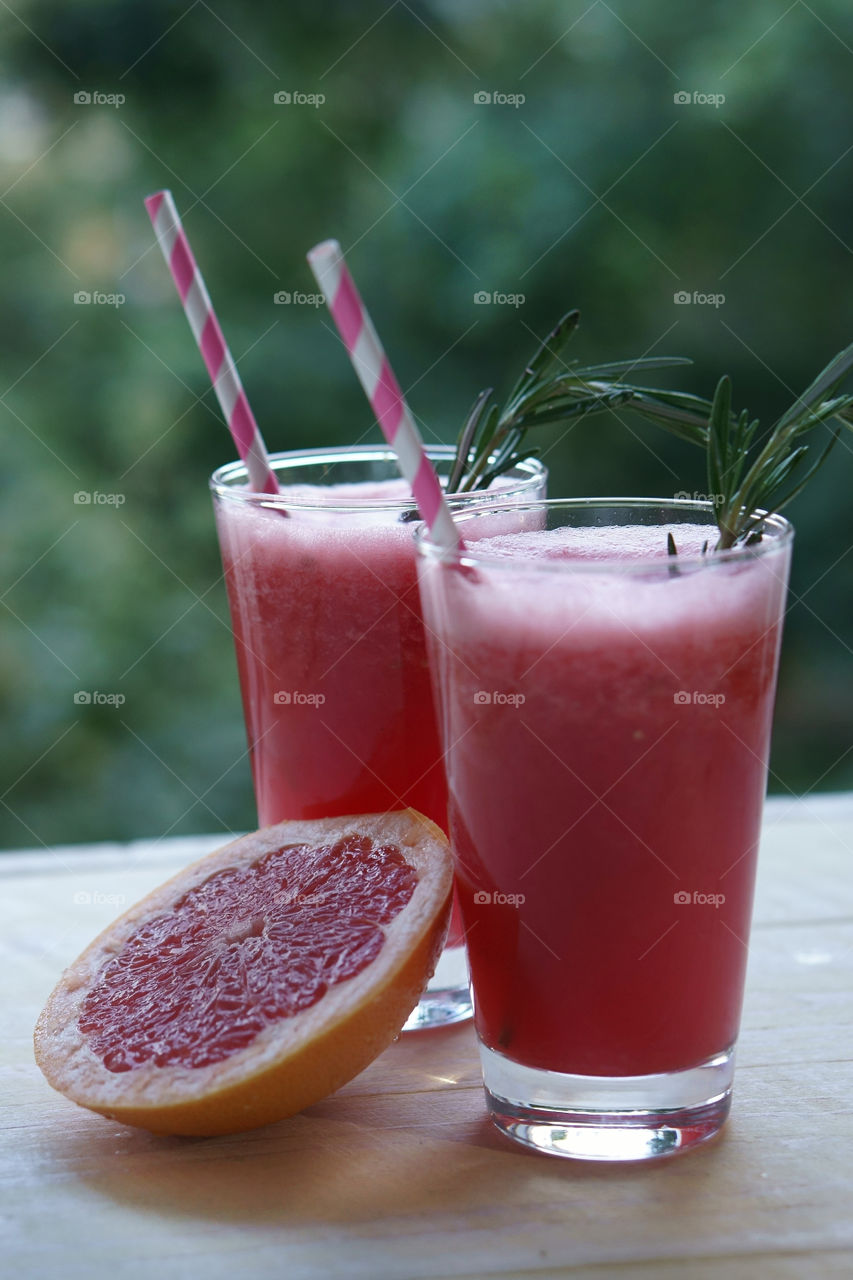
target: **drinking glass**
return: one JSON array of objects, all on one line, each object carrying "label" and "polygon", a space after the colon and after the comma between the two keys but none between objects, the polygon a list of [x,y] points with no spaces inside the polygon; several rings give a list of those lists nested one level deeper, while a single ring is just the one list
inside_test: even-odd
[{"label": "drinking glass", "polygon": [[[717,533],[711,505],[642,498],[527,502],[512,513],[517,533],[493,535],[499,504],[457,516],[464,551],[443,552],[421,528],[417,536],[420,587],[444,743],[457,889],[467,941],[487,1105],[498,1128],[524,1144],[558,1155],[605,1160],[637,1160],[688,1148],[718,1132],[729,1109],[743,989],[778,659],[793,531],[782,517],[765,518],[760,542],[711,555]],[[670,533],[679,554],[667,554]]]},{"label": "drinking glass", "polygon": [[[413,539],[415,511],[392,449],[369,446],[314,449],[273,455],[271,461],[282,492],[275,496],[248,490],[245,465],[234,462],[214,472],[211,486],[228,593],[259,820],[262,827],[284,820],[417,808],[446,830],[447,797],[418,597]],[[461,928],[455,915],[446,947],[426,993],[406,1025],[407,1029],[443,1025],[471,1017],[471,1006]],[[540,463],[528,459],[497,481],[502,498],[510,501],[544,495],[546,471]],[[426,452],[445,479],[455,454],[450,447],[428,448]],[[486,493],[453,499],[463,508],[484,501]]]}]

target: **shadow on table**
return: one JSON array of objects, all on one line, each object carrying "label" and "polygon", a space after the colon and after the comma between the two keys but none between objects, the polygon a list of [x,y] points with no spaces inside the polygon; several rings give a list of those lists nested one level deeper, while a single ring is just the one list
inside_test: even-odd
[{"label": "shadow on table", "polygon": [[[161,1138],[77,1112],[78,1122],[57,1136],[52,1154],[97,1193],[127,1206],[160,1214],[282,1226],[386,1220],[431,1212],[499,1213],[514,1205],[575,1204],[602,1182],[631,1180],[640,1198],[658,1196],[661,1182],[688,1170],[679,1158],[653,1166],[611,1167],[556,1160],[518,1148],[496,1132],[486,1117],[470,1030],[462,1028],[420,1037],[415,1047],[407,1037],[343,1091],[289,1120],[252,1132],[213,1139]],[[719,1146],[698,1157],[704,1172],[695,1187],[697,1195],[722,1151]],[[697,1173],[695,1157],[688,1164]]]}]

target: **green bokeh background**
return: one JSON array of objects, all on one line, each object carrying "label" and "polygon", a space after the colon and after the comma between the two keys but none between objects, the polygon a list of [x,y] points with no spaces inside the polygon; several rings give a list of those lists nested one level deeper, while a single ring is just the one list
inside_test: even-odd
[{"label": "green bokeh background", "polygon": [[[274,303],[275,292],[313,291],[303,254],[322,237],[339,237],[426,437],[449,442],[480,387],[506,389],[521,358],[570,305],[584,314],[574,353],[587,361],[663,352],[692,356],[696,369],[669,380],[709,394],[721,371],[733,374],[736,400],[769,422],[853,334],[851,294],[853,14],[845,0],[792,5],[711,0],[705,5],[546,2],[292,3],[286,5],[20,2],[0,12],[0,249],[5,302],[0,313],[0,420],[3,424],[0,694],[3,704],[0,848],[253,827],[254,811],[226,607],[206,480],[233,451],[141,204],[148,191],[171,186],[271,449],[379,439],[361,392],[322,308]],[[791,511],[798,537],[777,714],[770,789],[795,793],[852,786],[851,437]],[[705,489],[700,453],[624,413],[541,436],[554,494],[662,494]],[[75,705],[78,689],[122,694],[123,707]],[[79,290],[125,295],[122,306],[74,303]],[[525,295],[521,306],[475,304],[479,292]],[[275,104],[274,93],[324,94],[322,105]],[[725,295],[722,305],[674,303],[678,291]],[[119,494],[123,504],[74,504],[77,491]],[[74,102],[78,93],[124,94],[121,105]],[[475,102],[476,93],[525,95],[523,104]],[[721,104],[693,100],[693,95],[725,95]]]}]

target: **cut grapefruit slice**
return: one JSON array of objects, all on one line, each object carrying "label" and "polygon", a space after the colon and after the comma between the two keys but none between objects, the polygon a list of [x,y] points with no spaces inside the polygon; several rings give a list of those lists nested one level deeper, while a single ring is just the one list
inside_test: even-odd
[{"label": "cut grapefruit slice", "polygon": [[452,874],[447,840],[439,828],[413,809],[390,814],[282,823],[241,838],[190,866],[141,901],[102,933],[62,976],[34,1030],[36,1059],[51,1085],[76,1102],[110,1118],[161,1133],[205,1136],[246,1130],[296,1113],[354,1077],[395,1038],[433,971],[444,941],[450,909]]}]

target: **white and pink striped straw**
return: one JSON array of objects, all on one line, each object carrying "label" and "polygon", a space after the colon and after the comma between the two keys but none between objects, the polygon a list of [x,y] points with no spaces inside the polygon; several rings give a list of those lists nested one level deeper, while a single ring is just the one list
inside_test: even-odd
[{"label": "white and pink striped straw", "polygon": [[147,197],[145,202],[157,239],[174,281],[195,340],[203,358],[224,416],[239,453],[246,465],[251,488],[258,492],[279,493],[278,485],[259,429],[249,404],[234,361],[223,335],[204,282],[184,231],[170,190],[164,190]]},{"label": "white and pink striped straw", "polygon": [[346,265],[338,241],[328,240],[312,248],[306,257],[325,298],[354,368],[388,443],[395,451],[401,472],[410,485],[415,502],[434,541],[448,551],[460,550],[462,543],[435,472],[426,455],[422,439],[372,323]]}]

